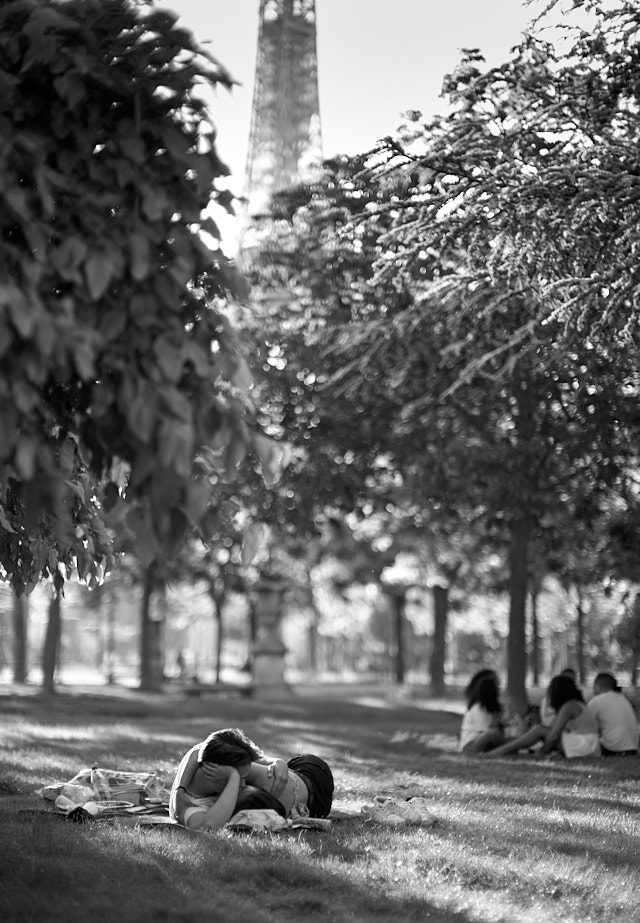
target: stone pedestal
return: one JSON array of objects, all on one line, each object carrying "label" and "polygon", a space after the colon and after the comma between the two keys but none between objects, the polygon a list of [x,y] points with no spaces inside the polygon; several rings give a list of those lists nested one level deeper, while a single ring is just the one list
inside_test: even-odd
[{"label": "stone pedestal", "polygon": [[251,590],[255,621],[255,640],[252,655],[252,696],[263,699],[268,698],[289,698],[294,694],[284,677],[286,648],[280,634],[281,609],[284,596],[288,585],[282,577],[263,574]]}]

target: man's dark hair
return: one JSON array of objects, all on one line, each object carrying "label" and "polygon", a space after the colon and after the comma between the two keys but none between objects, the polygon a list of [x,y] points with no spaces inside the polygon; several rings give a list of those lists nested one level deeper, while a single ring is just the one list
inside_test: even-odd
[{"label": "man's dark hair", "polygon": [[615,678],[611,673],[605,672],[601,672],[596,675],[594,682],[594,687],[597,683],[599,687],[605,688],[609,691],[620,692],[621,690]]},{"label": "man's dark hair", "polygon": [[238,767],[262,758],[264,754],[244,732],[237,728],[228,728],[211,733],[201,745],[198,754],[198,763],[210,763]]}]

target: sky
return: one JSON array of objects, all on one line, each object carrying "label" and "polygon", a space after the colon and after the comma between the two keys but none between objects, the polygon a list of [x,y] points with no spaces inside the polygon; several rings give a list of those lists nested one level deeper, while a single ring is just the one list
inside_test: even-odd
[{"label": "sky", "polygon": [[[403,112],[412,108],[428,116],[444,109],[445,103],[439,96],[444,75],[455,68],[463,47],[480,48],[490,67],[508,58],[510,48],[517,43],[533,11],[521,0],[316,0],[316,18],[320,111],[324,157],[368,151],[379,139],[396,131]],[[189,28],[240,84],[230,93],[220,87],[212,103],[212,115],[218,131],[218,152],[232,171],[231,189],[241,195],[247,154],[259,21],[259,0],[161,0],[161,5],[179,14],[182,26]]]}]

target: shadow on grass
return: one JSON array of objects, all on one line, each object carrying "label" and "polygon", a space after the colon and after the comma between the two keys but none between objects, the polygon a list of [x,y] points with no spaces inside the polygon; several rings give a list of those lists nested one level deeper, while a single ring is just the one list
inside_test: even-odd
[{"label": "shadow on grass", "polygon": [[[389,761],[384,748],[394,749],[393,739],[400,728],[418,736],[427,725],[432,732],[441,735],[452,734],[459,719],[454,713],[426,712],[412,705],[390,708],[333,699],[325,701],[306,698],[274,703],[232,697],[193,701],[177,696],[145,697],[140,701],[134,691],[125,697],[64,691],[54,696],[31,695],[0,697],[0,707],[13,726],[21,746],[45,756],[47,779],[38,779],[38,785],[51,780],[51,772],[61,772],[65,780],[74,763],[76,771],[89,764],[121,769],[163,768],[174,772],[185,750],[217,727],[240,726],[268,752],[286,757],[302,752],[314,752],[327,758],[338,770],[351,767],[360,756]],[[412,745],[405,748],[407,755],[414,754],[418,763],[423,746]]]},{"label": "shadow on grass", "polygon": [[178,828],[124,829],[103,823],[74,826],[51,815],[29,816],[21,823],[3,811],[7,842],[18,844],[12,851],[0,846],[4,882],[0,905],[5,923],[21,920],[59,922],[71,920],[114,921],[121,923],[149,921],[236,923],[250,919],[255,923],[332,920],[365,923],[378,920],[420,923],[431,918],[441,923],[471,923],[468,915],[444,910],[422,900],[383,893],[380,888],[349,881],[349,866],[359,857],[345,848],[339,849],[326,834],[310,834],[299,858],[276,838],[197,834]]},{"label": "shadow on grass", "polygon": [[[436,920],[440,923],[466,923],[468,918],[429,903],[432,892],[420,890],[420,861],[430,881],[451,878],[470,891],[482,889],[487,849],[496,872],[486,873],[487,886],[508,894],[511,879],[525,895],[531,891],[530,871],[540,856],[589,857],[595,869],[621,870],[632,882],[640,861],[634,829],[640,810],[640,758],[546,763],[525,756],[492,761],[467,759],[455,752],[460,713],[432,711],[402,702],[309,699],[272,703],[232,697],[190,700],[179,697],[98,696],[67,692],[53,697],[0,698],[4,719],[4,748],[0,757],[0,822],[7,837],[0,849],[0,865],[11,899],[0,889],[0,917],[9,921],[116,920],[120,923],[155,921],[300,921]],[[162,771],[171,779],[185,750],[215,727],[240,726],[270,753],[286,756],[305,750],[325,756],[334,770],[337,799],[362,801],[385,789],[402,796],[422,792],[445,823],[430,839],[363,825],[362,819],[337,823],[330,835],[305,833],[297,842],[219,835],[193,835],[174,829],[119,830],[96,825],[71,829],[56,818],[18,819],[18,808],[42,804],[32,794],[40,785],[68,779],[86,765],[98,764],[109,768]],[[570,894],[572,876],[559,872],[560,892]],[[7,858],[7,842],[17,842],[17,859]],[[375,851],[387,857],[387,865],[376,866]],[[115,893],[122,915],[111,909]],[[38,912],[28,911],[32,899]]]}]

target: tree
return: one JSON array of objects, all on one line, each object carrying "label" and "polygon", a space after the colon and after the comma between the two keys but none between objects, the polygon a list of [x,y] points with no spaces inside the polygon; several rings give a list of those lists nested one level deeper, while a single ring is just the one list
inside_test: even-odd
[{"label": "tree", "polygon": [[[176,15],[123,0],[16,0],[0,8],[0,132],[4,140],[0,152],[0,358],[0,569],[18,592],[29,591],[41,577],[52,576],[58,592],[70,571],[95,585],[114,561],[103,513],[125,502],[127,526],[136,536],[138,555],[148,566],[171,555],[193,527],[206,531],[217,507],[216,486],[239,457],[239,446],[250,446],[256,429],[242,397],[247,383],[246,364],[235,354],[232,331],[221,310],[226,296],[246,294],[242,281],[219,247],[220,233],[206,210],[211,203],[231,209],[231,196],[219,183],[229,172],[216,153],[215,134],[197,81],[230,87],[232,78],[175,23]],[[216,470],[197,466],[200,449],[213,444],[218,450]]]},{"label": "tree", "polygon": [[[581,499],[589,495],[595,508],[609,491],[622,491],[633,458],[636,428],[637,352],[634,343],[614,343],[566,322],[576,316],[567,274],[597,274],[606,261],[609,281],[615,264],[624,275],[624,260],[616,262],[615,240],[626,231],[627,210],[616,225],[616,209],[606,206],[606,226],[596,234],[601,215],[585,217],[581,210],[582,169],[597,170],[593,121],[582,113],[589,82],[573,57],[563,68],[543,41],[527,36],[508,62],[483,74],[480,55],[469,51],[445,84],[452,105],[449,113],[425,124],[413,113],[403,136],[383,140],[374,152],[328,165],[324,179],[313,188],[302,189],[289,199],[290,242],[283,244],[276,236],[264,262],[284,266],[290,289],[288,333],[306,323],[306,342],[323,346],[309,377],[322,377],[322,415],[316,394],[316,415],[333,426],[336,407],[350,406],[351,431],[343,427],[343,454],[363,476],[358,497],[372,493],[379,459],[441,512],[464,511],[485,526],[487,545],[508,550],[510,578],[509,691],[516,702],[525,697],[528,554],[533,540],[544,540],[545,512],[562,503],[576,516],[590,516]],[[619,120],[615,106],[607,111],[611,122],[598,132],[598,146],[609,146],[607,163],[613,170],[621,131],[625,150],[636,150],[634,112]],[[612,302],[592,281],[578,288],[590,317]],[[368,439],[357,442],[360,418],[377,421]],[[617,167],[618,191],[633,180],[626,161]],[[593,95],[598,109],[608,89],[596,74]],[[556,300],[564,290],[564,314],[546,298],[552,284]],[[573,54],[586,65],[588,57],[578,38]],[[308,449],[327,454],[309,432]],[[274,277],[274,268],[263,271],[263,283]]]},{"label": "tree", "polygon": [[[545,316],[561,319],[564,337],[571,342],[589,337],[610,344],[619,341],[637,345],[639,279],[637,269],[637,228],[640,212],[639,110],[640,88],[636,75],[640,58],[640,10],[633,0],[611,4],[603,0],[572,0],[571,7],[562,9],[563,25],[569,34],[555,60],[550,46],[538,48],[551,62],[554,80],[542,84],[534,67],[524,76],[531,89],[538,88],[535,110],[529,105],[528,119],[547,129],[545,136],[567,153],[565,169],[552,162],[532,177],[523,192],[529,202],[529,214],[538,230],[539,261],[536,275]],[[560,4],[553,0],[544,7],[548,14]],[[585,29],[585,14],[590,24]]]},{"label": "tree", "polygon": [[14,595],[13,600],[12,622],[13,632],[13,678],[15,683],[24,683],[27,678],[27,631],[29,610],[28,609],[28,600],[22,596]]},{"label": "tree", "polygon": [[636,687],[638,678],[638,670],[640,666],[640,600],[637,593],[632,604],[625,607],[625,612],[616,632],[616,639],[622,648],[627,650],[630,657],[630,669],[632,686]]},{"label": "tree", "polygon": [[51,694],[55,691],[55,671],[58,666],[61,637],[61,594],[54,590],[50,599],[48,609],[48,617],[43,649],[42,667],[43,677],[42,689]]}]

